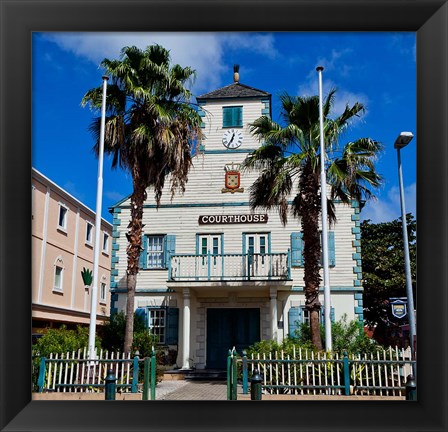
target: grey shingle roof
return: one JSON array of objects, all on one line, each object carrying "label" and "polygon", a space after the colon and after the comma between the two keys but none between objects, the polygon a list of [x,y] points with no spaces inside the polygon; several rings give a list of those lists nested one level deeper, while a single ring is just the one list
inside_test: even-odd
[{"label": "grey shingle roof", "polygon": [[238,82],[234,82],[234,83],[205,94],[198,96],[197,95],[197,99],[212,99],[235,98],[241,98],[264,97],[269,97],[270,93],[242,84]]}]

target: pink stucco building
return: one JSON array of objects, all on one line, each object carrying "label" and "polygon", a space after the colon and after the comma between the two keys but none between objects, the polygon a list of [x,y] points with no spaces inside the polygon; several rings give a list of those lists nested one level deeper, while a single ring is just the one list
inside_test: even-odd
[{"label": "pink stucco building", "polygon": [[[90,209],[33,167],[32,172],[32,320],[33,334],[42,332],[45,328],[66,324],[69,328],[77,324],[88,325],[90,321],[91,295],[91,287],[85,287],[81,273],[84,268],[93,271],[95,228],[95,212]],[[110,282],[112,235],[112,225],[103,219],[101,226],[101,248],[99,268],[97,316],[97,324],[101,324],[108,317],[110,308]]]}]

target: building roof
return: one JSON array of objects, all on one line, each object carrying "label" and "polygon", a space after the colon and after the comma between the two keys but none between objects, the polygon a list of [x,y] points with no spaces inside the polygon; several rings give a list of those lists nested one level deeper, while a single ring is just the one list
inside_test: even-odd
[{"label": "building roof", "polygon": [[269,97],[272,95],[269,93],[261,90],[242,84],[238,82],[234,82],[234,83],[202,95],[196,97],[198,100],[203,99],[214,99],[237,98],[250,98]]}]

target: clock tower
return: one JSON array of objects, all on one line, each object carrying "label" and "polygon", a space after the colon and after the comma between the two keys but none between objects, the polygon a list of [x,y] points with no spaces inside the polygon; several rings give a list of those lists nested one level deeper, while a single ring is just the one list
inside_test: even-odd
[{"label": "clock tower", "polygon": [[239,65],[234,65],[234,83],[197,97],[197,101],[200,108],[199,112],[202,117],[205,137],[199,150],[208,153],[221,154],[229,157],[244,153],[244,157],[259,146],[260,142],[251,135],[248,125],[263,115],[271,117],[271,94],[239,82]]}]

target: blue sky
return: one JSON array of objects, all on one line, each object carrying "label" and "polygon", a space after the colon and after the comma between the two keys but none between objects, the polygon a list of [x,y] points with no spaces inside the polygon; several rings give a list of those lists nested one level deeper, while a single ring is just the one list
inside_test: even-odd
[{"label": "blue sky", "polygon": [[[278,120],[278,95],[284,91],[296,95],[318,95],[318,78],[315,66],[323,65],[323,86],[324,96],[332,88],[337,88],[334,114],[340,114],[347,103],[362,102],[366,108],[366,115],[354,122],[342,138],[342,143],[362,137],[370,137],[383,143],[385,147],[376,164],[378,172],[385,178],[382,187],[376,191],[377,200],[368,203],[361,213],[362,219],[370,219],[374,222],[390,221],[399,217],[400,211],[396,152],[392,145],[401,130],[416,133],[416,33],[293,33],[33,33],[33,72],[32,95],[33,112],[32,143],[32,162],[34,167],[95,211],[98,162],[92,150],[93,138],[87,130],[94,114],[87,108],[82,108],[80,102],[86,91],[102,85],[102,71],[98,64],[105,58],[117,58],[122,47],[134,45],[142,48],[154,43],[159,43],[171,51],[172,61],[184,67],[189,66],[197,71],[197,77],[191,88],[195,96],[232,83],[233,77],[233,64],[240,64],[240,82],[271,93],[273,97],[273,119]],[[112,221],[108,208],[132,192],[132,184],[129,174],[111,168],[111,160],[105,156],[104,165],[103,218]],[[401,152],[405,190],[406,210],[416,215],[416,137]]]}]

